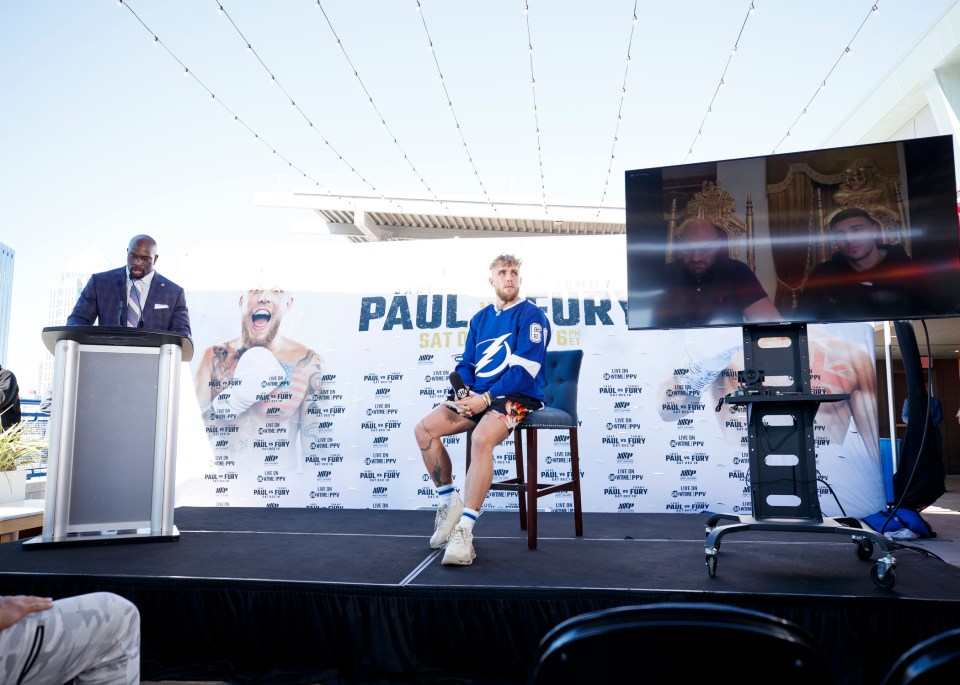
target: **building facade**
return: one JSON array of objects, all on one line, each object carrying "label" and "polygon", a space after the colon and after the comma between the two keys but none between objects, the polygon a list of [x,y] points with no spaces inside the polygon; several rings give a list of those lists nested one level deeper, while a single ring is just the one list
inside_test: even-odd
[{"label": "building facade", "polygon": [[14,270],[15,252],[12,248],[0,242],[0,366],[5,366],[7,362],[12,302],[13,274]]}]

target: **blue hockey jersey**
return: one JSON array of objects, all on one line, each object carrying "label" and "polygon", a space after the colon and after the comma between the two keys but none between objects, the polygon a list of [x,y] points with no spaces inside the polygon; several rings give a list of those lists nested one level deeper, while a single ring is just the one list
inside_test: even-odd
[{"label": "blue hockey jersey", "polygon": [[470,322],[462,361],[455,367],[465,384],[477,393],[489,392],[494,397],[512,394],[522,394],[543,401],[546,378],[545,362],[550,330],[547,318],[540,309],[526,299],[509,308],[498,311],[494,305],[487,306],[474,315]]}]

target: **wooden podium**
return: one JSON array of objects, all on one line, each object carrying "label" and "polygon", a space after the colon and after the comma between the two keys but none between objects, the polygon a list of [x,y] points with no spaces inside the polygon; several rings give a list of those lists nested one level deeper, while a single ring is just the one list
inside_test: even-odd
[{"label": "wooden podium", "polygon": [[48,426],[49,448],[43,534],[24,542],[24,550],[52,546],[176,540],[180,535],[173,522],[180,363],[192,359],[192,343],[187,336],[168,332],[133,328],[94,326],[45,327],[41,335],[45,345],[55,356],[52,412]]}]

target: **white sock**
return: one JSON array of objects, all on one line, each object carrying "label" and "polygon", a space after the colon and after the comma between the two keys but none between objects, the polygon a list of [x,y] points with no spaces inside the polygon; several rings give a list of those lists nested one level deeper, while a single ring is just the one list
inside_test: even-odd
[{"label": "white sock", "polygon": [[449,484],[443,485],[436,489],[436,493],[440,500],[441,505],[449,507],[453,502],[456,490],[453,484]]},{"label": "white sock", "polygon": [[473,509],[464,508],[458,525],[468,531],[472,531],[475,523],[480,514],[479,511],[471,510]]}]

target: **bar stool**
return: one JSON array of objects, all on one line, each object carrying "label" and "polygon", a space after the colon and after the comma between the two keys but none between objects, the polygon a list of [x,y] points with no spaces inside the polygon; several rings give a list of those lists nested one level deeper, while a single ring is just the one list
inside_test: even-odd
[{"label": "bar stool", "polygon": [[[571,491],[573,496],[575,536],[583,536],[583,531],[578,440],[577,394],[579,375],[584,351],[577,350],[548,351],[546,357],[545,407],[531,412],[516,426],[514,435],[516,478],[493,482],[490,490],[509,490],[517,492],[521,530],[527,530],[529,550],[537,549],[537,498],[560,491]],[[537,442],[538,430],[568,431],[570,447],[570,480],[559,483],[544,484],[538,482],[538,465]],[[467,433],[466,466],[469,470],[471,460],[472,430]],[[524,466],[524,455],[522,431],[526,431],[526,470]]]}]

